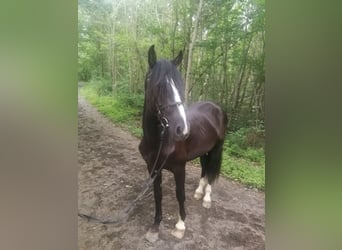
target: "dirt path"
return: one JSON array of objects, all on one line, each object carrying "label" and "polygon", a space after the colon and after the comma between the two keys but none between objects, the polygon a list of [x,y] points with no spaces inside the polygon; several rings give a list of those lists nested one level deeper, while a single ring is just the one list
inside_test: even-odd
[{"label": "dirt path", "polygon": [[[186,231],[183,240],[177,240],[170,233],[178,219],[178,205],[175,195],[175,186],[173,176],[167,171],[163,170],[163,220],[160,227],[159,240],[153,244],[146,241],[144,236],[153,221],[154,213],[154,203],[152,195],[140,202],[126,223],[118,226],[96,224],[78,218],[79,249],[162,249],[231,249],[235,250],[252,249],[265,249],[265,234],[264,193],[248,189],[237,183],[232,182],[222,177],[213,185],[212,199],[213,203],[210,209],[203,208],[200,201],[196,201],[193,197],[193,193],[197,186],[200,175],[200,169],[188,164],[186,172]],[[78,153],[79,171],[78,179],[79,185],[79,211],[103,218],[111,217],[124,208],[134,199],[140,190],[147,175],[147,169],[137,149],[139,140],[114,125],[99,113],[80,96],[78,101],[79,131]]]}]

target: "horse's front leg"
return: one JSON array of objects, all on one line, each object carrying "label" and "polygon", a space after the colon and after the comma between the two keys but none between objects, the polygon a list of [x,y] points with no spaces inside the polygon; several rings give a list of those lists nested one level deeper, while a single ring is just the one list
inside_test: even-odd
[{"label": "horse's front leg", "polygon": [[186,216],[184,204],[185,200],[185,191],[184,187],[185,179],[185,164],[182,166],[180,166],[175,169],[174,174],[176,185],[176,195],[179,205],[179,219],[176,225],[174,230],[172,230],[171,234],[175,236],[176,238],[181,239],[183,238],[185,231],[185,218]]},{"label": "horse's front leg", "polygon": [[161,171],[154,181],[154,189],[155,209],[155,216],[154,223],[147,233],[146,235],[146,239],[151,242],[155,242],[158,238],[159,232],[159,226],[162,219],[162,209],[161,205],[162,199],[162,191],[161,186],[162,178]]}]

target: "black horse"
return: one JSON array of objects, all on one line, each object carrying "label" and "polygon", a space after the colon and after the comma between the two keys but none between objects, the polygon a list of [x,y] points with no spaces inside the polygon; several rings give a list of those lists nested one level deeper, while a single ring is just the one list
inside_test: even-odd
[{"label": "black horse", "polygon": [[177,67],[181,63],[183,55],[181,50],[177,57],[170,61],[162,59],[157,61],[153,44],[148,51],[149,68],[145,81],[145,96],[143,114],[143,136],[139,146],[140,153],[146,162],[151,177],[157,174],[154,181],[155,216],[154,223],[146,236],[148,240],[153,241],[158,240],[159,225],[162,219],[162,209],[161,205],[162,195],[161,183],[163,173],[152,170],[156,160],[156,170],[161,166],[174,174],[176,185],[176,196],[179,203],[179,220],[171,234],[178,238],[183,238],[185,230],[185,210],[184,206],[185,196],[184,184],[185,180],[185,168],[186,162],[199,157],[202,169],[200,182],[194,196],[198,200],[203,197],[203,206],[208,209],[211,205],[211,185],[218,176],[220,171],[222,151],[228,118],[219,106],[211,102],[199,102],[184,108],[184,84]]}]

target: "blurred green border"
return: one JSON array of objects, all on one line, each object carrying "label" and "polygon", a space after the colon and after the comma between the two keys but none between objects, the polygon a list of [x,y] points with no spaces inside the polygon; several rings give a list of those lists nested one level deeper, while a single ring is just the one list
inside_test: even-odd
[{"label": "blurred green border", "polygon": [[[267,28],[266,55],[267,115],[266,125],[267,133],[266,158],[266,231],[267,249],[342,249],[341,238],[341,175],[341,97],[341,4],[338,0],[333,2],[297,1],[270,1],[266,2],[266,18]],[[0,56],[1,84],[0,99],[21,100],[27,99],[26,105],[18,105],[18,109],[33,106],[32,113],[39,113],[41,120],[51,121],[51,127],[43,127],[60,136],[68,147],[74,148],[73,158],[59,166],[70,173],[61,179],[55,176],[56,169],[45,165],[38,168],[45,169],[54,177],[43,180],[36,176],[37,166],[25,165],[26,180],[41,186],[41,190],[46,190],[47,183],[67,188],[69,192],[54,192],[36,200],[59,204],[47,210],[43,207],[35,212],[40,213],[42,222],[52,218],[57,218],[58,224],[50,223],[50,230],[40,226],[41,221],[36,221],[25,232],[23,223],[12,220],[10,225],[17,229],[14,235],[1,240],[1,249],[14,249],[13,244],[20,244],[26,249],[77,249],[77,125],[77,1],[2,1],[0,8]],[[0,188],[14,197],[24,190],[15,191],[12,186]],[[18,173],[6,176],[6,182],[2,181],[2,185],[15,182],[18,178]],[[25,208],[26,213],[30,213],[32,204],[24,203],[19,208]],[[9,113],[13,112],[13,107],[7,105],[0,107]],[[26,233],[35,232],[36,237],[30,238]],[[33,140],[26,147],[36,145]],[[50,217],[58,213],[61,217]],[[32,188],[28,183],[25,190]],[[2,202],[2,208],[9,205]],[[7,93],[16,94],[9,97]]]},{"label": "blurred green border", "polygon": [[341,108],[341,43],[341,2],[293,1],[267,1],[266,18],[266,123],[266,215],[267,221],[266,236],[269,249],[342,249],[342,241],[340,236],[342,232],[342,198],[341,194],[342,186],[341,131],[342,125]]},{"label": "blurred green border", "polygon": [[0,168],[1,224],[0,249],[77,249],[77,244],[77,80],[77,1],[48,1],[44,0],[22,1],[13,1],[5,0],[0,2],[0,145]]}]

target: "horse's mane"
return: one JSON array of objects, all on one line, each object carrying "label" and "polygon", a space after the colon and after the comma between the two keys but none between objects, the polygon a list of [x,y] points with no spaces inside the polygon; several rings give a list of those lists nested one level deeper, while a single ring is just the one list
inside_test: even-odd
[{"label": "horse's mane", "polygon": [[172,79],[175,85],[178,90],[181,100],[184,101],[184,86],[183,81],[181,75],[174,64],[168,60],[162,59],[157,61],[153,68],[149,70],[146,77],[145,84],[145,96],[146,106],[150,111],[156,104],[160,104],[161,101],[165,102],[170,99],[172,92],[171,85],[167,83],[166,78]]}]

